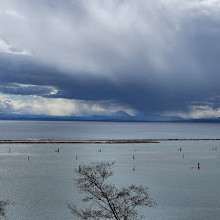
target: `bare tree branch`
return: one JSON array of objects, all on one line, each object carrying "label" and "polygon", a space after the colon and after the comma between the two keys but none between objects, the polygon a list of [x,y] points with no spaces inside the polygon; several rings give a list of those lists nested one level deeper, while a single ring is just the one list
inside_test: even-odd
[{"label": "bare tree branch", "polygon": [[5,201],[1,200],[0,203],[0,216],[5,216],[6,206],[9,205],[9,201]]},{"label": "bare tree branch", "polygon": [[151,207],[157,204],[149,197],[148,192],[146,187],[133,185],[126,187],[119,188],[112,184],[106,183],[106,180],[113,175],[112,167],[114,163],[102,162],[98,162],[96,163],[91,163],[90,165],[86,165],[82,166],[80,170],[74,170],[80,176],[75,181],[77,186],[80,191],[85,193],[86,195],[83,200],[85,202],[90,202],[90,208],[86,208],[83,210],[78,210],[75,205],[69,204],[68,207],[72,213],[80,219],[93,220],[111,219],[120,220],[139,220],[143,218],[140,215],[137,210],[137,206],[144,206]]}]

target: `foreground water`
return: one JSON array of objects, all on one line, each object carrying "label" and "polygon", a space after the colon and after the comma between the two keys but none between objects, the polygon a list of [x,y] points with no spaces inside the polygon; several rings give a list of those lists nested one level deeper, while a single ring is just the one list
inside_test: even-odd
[{"label": "foreground water", "polygon": [[[11,203],[7,210],[7,217],[12,220],[65,220],[76,219],[67,208],[67,203],[71,203],[84,206],[80,201],[81,194],[77,191],[73,179],[76,177],[73,170],[81,164],[86,164],[92,161],[115,161],[114,174],[111,181],[118,186],[125,186],[129,184],[141,184],[148,187],[150,196],[159,204],[154,208],[145,208],[141,211],[145,215],[144,219],[155,220],[220,220],[220,192],[219,188],[220,180],[220,141],[183,141],[181,142],[164,142],[152,144],[106,144],[102,145],[92,144],[66,144],[60,145],[52,144],[20,144],[10,145],[4,144],[0,145],[0,182],[1,186],[0,199],[9,199]],[[160,123],[140,123],[140,128],[138,123],[115,123],[99,123],[97,128],[95,123],[81,123],[82,128],[94,125],[94,131],[90,128],[84,132],[74,123],[67,126],[74,127],[76,132],[68,131],[68,139],[79,137],[83,139],[92,138],[98,138],[98,131],[102,131],[99,138],[128,137],[156,138],[165,137],[170,138],[176,135],[180,138],[217,138],[220,130],[218,124],[196,124]],[[9,134],[5,131],[0,132],[6,136],[26,138],[32,133],[32,138],[43,138],[46,132],[44,122],[31,122],[24,125],[13,122],[21,125],[21,131],[18,127],[9,129]],[[69,130],[61,123],[61,129],[59,122],[45,122],[47,126],[54,129],[57,139],[65,136],[61,130]],[[48,129],[47,133],[52,136],[52,131]],[[59,154],[55,152],[57,148],[61,149]],[[201,167],[199,171],[197,168],[198,161]],[[34,123],[40,123],[40,127]],[[132,127],[136,129],[132,132]],[[181,147],[182,151],[177,150]]]}]

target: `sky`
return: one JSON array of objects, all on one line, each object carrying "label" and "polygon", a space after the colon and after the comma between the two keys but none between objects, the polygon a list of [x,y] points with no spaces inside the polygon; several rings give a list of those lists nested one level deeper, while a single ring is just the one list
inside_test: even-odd
[{"label": "sky", "polygon": [[11,115],[87,116],[94,115],[111,115],[123,111],[132,116],[141,115],[176,116],[184,118],[216,118],[220,116],[220,0],[86,0],[0,0],[0,113]]}]

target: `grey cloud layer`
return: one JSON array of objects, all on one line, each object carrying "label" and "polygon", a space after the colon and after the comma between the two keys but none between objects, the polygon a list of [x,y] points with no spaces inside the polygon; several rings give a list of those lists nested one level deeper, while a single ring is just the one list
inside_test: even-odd
[{"label": "grey cloud layer", "polygon": [[[216,109],[219,105],[214,98],[220,96],[219,79],[219,65],[220,50],[219,43],[220,31],[219,27],[220,21],[220,1],[213,0],[193,1],[180,0],[154,1],[102,1],[98,0],[90,1],[83,0],[49,1],[32,1],[22,0],[18,2],[11,0],[0,4],[1,8],[0,17],[0,39],[13,46],[19,51],[27,51],[33,57],[11,54],[2,54],[0,62],[1,92],[19,94],[38,94],[42,96],[46,96],[45,86],[50,86],[59,90],[58,97],[86,100],[113,100],[121,104],[134,108],[143,113],[161,113],[167,111],[186,111],[195,101],[206,102],[211,99]],[[11,83],[29,84],[40,86],[23,90],[12,88]]]}]

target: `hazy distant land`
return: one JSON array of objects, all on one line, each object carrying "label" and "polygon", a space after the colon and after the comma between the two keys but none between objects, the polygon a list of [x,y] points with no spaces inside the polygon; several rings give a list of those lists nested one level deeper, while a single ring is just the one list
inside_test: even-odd
[{"label": "hazy distant land", "polygon": [[114,144],[133,143],[158,143],[162,141],[219,141],[220,139],[207,139],[209,138],[201,139],[191,139],[193,138],[187,139],[180,139],[176,138],[178,139],[119,139],[101,140],[0,140],[0,144],[19,144],[17,143],[26,144],[49,144],[47,143],[54,144]]}]

